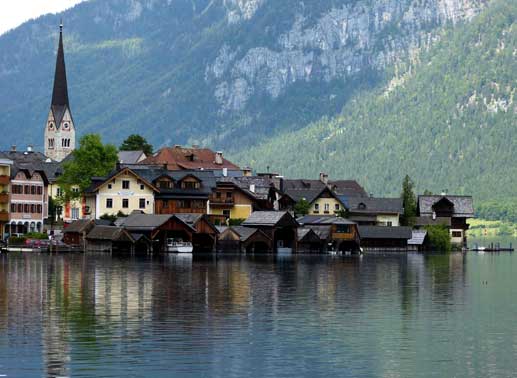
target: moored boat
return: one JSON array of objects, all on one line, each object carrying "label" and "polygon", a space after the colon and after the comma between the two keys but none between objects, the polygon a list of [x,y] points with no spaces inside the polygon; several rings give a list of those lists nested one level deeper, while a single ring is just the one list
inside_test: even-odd
[{"label": "moored boat", "polygon": [[193,246],[191,242],[185,242],[181,239],[177,239],[169,238],[168,240],[167,238],[167,243],[166,252],[173,253],[187,254],[191,254],[193,251]]}]

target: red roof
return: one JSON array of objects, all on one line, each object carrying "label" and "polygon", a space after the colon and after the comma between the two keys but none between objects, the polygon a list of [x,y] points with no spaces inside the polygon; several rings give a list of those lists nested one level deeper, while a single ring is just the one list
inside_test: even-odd
[{"label": "red roof", "polygon": [[241,170],[238,166],[223,158],[221,164],[216,163],[216,157],[217,153],[207,148],[188,148],[176,146],[174,147],[166,147],[161,149],[153,155],[142,161],[140,164],[159,165],[167,165],[168,170],[195,170],[199,169],[212,170],[216,170],[226,168],[232,170]]}]

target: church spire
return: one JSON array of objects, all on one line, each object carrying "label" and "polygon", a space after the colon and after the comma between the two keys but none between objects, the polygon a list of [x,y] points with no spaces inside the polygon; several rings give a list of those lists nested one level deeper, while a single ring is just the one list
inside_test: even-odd
[{"label": "church spire", "polygon": [[54,83],[51,106],[69,106],[67,83],[66,74],[64,54],[63,41],[62,35],[63,25],[61,20],[60,27],[59,44],[58,49],[55,72]]}]

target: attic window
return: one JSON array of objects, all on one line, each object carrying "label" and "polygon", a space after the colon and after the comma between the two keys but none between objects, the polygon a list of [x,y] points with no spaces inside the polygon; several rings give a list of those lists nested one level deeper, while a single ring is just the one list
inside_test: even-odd
[{"label": "attic window", "polygon": [[195,156],[192,152],[191,154],[186,155],[186,158],[190,161],[192,162],[195,161]]},{"label": "attic window", "polygon": [[366,205],[364,203],[360,203],[358,206],[358,209],[363,210],[367,209],[366,208]]}]

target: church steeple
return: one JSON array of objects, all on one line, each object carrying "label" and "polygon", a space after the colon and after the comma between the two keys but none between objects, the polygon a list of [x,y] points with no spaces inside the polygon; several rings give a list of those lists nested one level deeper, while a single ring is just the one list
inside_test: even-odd
[{"label": "church steeple", "polygon": [[51,106],[69,106],[66,72],[63,43],[63,38],[62,34],[63,28],[62,20],[60,24],[59,42],[56,63],[53,90]]},{"label": "church steeple", "polygon": [[66,72],[63,43],[63,25],[61,21],[60,25],[59,42],[56,63],[51,104],[46,126],[45,129],[45,155],[50,158],[57,161],[61,161],[67,157],[75,148],[75,127],[71,113],[69,103]]}]

